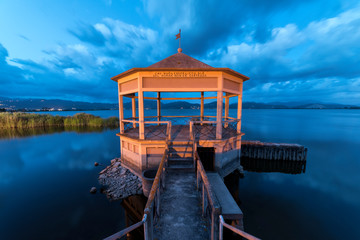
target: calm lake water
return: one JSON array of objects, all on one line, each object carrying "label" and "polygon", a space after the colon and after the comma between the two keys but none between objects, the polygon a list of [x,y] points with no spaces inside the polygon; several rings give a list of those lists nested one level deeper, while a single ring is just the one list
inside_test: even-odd
[{"label": "calm lake water", "polygon": [[[244,139],[274,142],[299,143],[308,147],[308,159],[305,174],[264,173],[246,172],[244,178],[239,180],[239,192],[240,206],[244,213],[245,230],[263,239],[332,239],[349,238],[358,239],[360,235],[360,173],[360,110],[249,110],[243,110],[242,131],[246,133]],[[94,195],[89,194],[89,189],[93,186],[99,187],[97,180],[97,175],[101,168],[95,168],[93,162],[108,164],[112,158],[120,156],[119,147],[119,139],[115,135],[119,130],[105,130],[101,132],[82,133],[72,132],[64,132],[9,139],[0,139],[0,239],[101,239],[125,227],[125,212],[119,202],[109,202],[104,195],[98,193]],[[198,115],[198,110],[164,110],[165,115]],[[89,111],[89,113],[103,117],[117,116],[118,111]],[[206,110],[205,115],[214,115],[216,110]],[[77,112],[58,112],[62,115],[72,115]],[[153,110],[148,110],[145,114],[153,117]],[[130,117],[130,111],[126,111],[126,115]],[[231,110],[231,115],[235,115],[235,111]]]}]

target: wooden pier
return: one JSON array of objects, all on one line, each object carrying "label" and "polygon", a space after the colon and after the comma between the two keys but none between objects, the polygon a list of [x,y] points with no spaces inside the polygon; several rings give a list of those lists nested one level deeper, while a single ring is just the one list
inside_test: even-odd
[{"label": "wooden pier", "polygon": [[[205,171],[200,158],[196,150],[193,151],[191,157],[192,161],[189,165],[189,158],[186,151],[179,151],[184,149],[169,141],[161,161],[145,207],[143,220],[105,239],[110,240],[118,239],[132,231],[140,227],[144,227],[144,239],[219,239],[223,239],[223,227],[227,228],[243,237],[247,239],[259,239],[243,231],[243,214],[228,190],[219,174],[215,172],[207,172]],[[176,160],[171,159],[174,154],[176,155],[185,154]],[[235,223],[236,228],[225,222]],[[177,154],[176,149],[180,149]]]},{"label": "wooden pier", "polygon": [[289,161],[306,161],[307,153],[307,148],[301,145],[296,144],[278,143],[266,143],[258,141],[245,141],[243,140],[241,144],[241,158],[259,159],[274,160],[274,161],[278,160]]}]

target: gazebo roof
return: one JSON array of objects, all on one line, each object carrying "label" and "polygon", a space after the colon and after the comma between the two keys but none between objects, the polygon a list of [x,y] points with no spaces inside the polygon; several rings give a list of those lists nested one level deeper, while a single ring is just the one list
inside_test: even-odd
[{"label": "gazebo roof", "polygon": [[183,68],[192,69],[203,69],[214,68],[200,61],[185,54],[181,52],[179,52],[166,58],[146,68],[169,68],[173,69],[176,68],[185,69]]},{"label": "gazebo roof", "polygon": [[249,80],[249,77],[246,76],[229,68],[216,68],[202,62],[183,53],[182,53],[180,48],[177,53],[170,56],[164,59],[145,68],[134,68],[130,69],[111,78],[112,80],[117,81],[121,78],[137,72],[146,71],[167,71],[171,70],[178,71],[185,71],[189,70],[194,71],[221,71],[243,79],[243,81]]}]

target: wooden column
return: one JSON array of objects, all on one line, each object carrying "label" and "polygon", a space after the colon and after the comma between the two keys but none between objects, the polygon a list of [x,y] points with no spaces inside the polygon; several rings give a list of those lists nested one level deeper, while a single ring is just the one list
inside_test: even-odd
[{"label": "wooden column", "polygon": [[222,119],[223,101],[223,93],[222,91],[218,91],[217,94],[217,108],[216,123],[217,121],[216,128],[216,139],[222,139]]},{"label": "wooden column", "polygon": [[138,106],[139,124],[139,139],[144,139],[145,137],[144,117],[144,94],[142,90],[142,76],[139,76],[138,81]]},{"label": "wooden column", "polygon": [[123,97],[124,96],[120,95],[121,89],[121,87],[119,83],[118,84],[118,90],[119,106],[119,120],[120,134],[123,134],[124,132],[124,126],[123,122],[124,116],[123,101]]},{"label": "wooden column", "polygon": [[[136,120],[136,103],[135,94],[132,98],[132,120]],[[136,128],[136,123],[133,123],[133,128]]]},{"label": "wooden column", "polygon": [[241,125],[242,109],[242,97],[243,83],[241,83],[240,86],[240,92],[242,93],[238,95],[238,100],[237,117],[238,121],[237,128],[237,133],[240,133],[241,131]]},{"label": "wooden column", "polygon": [[[225,115],[225,120],[228,120],[229,114],[229,97],[227,93],[226,92],[225,101],[225,110],[224,117]],[[228,127],[228,123],[226,123],[225,122],[224,127]]]},{"label": "wooden column", "polygon": [[157,92],[157,111],[158,121],[161,121],[161,103],[160,92]]},{"label": "wooden column", "polygon": [[229,97],[226,93],[225,100],[225,111],[224,115],[226,120],[228,120],[229,114]]},{"label": "wooden column", "polygon": [[204,92],[201,92],[201,104],[200,111],[201,121],[205,120],[204,119]]}]

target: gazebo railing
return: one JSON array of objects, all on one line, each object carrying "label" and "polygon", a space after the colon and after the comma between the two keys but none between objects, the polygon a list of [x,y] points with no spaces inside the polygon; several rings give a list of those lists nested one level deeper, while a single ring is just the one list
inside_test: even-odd
[{"label": "gazebo railing", "polygon": [[170,121],[172,122],[172,125],[189,125],[190,121],[201,121],[201,119],[204,120],[209,120],[207,121],[214,119],[216,120],[216,117],[214,116],[202,116],[204,117],[193,115],[195,116],[163,116],[162,115],[161,120]]},{"label": "gazebo railing", "polygon": [[123,124],[123,126],[124,132],[125,132],[131,129],[137,129],[139,126],[139,121],[134,119],[130,120],[131,119],[123,119],[121,124]]},{"label": "gazebo railing", "polygon": [[[172,122],[170,121],[146,121],[144,122],[145,130],[145,139],[150,138],[167,139],[167,138],[171,139],[171,128]],[[151,126],[153,127],[148,127]]]},{"label": "gazebo railing", "polygon": [[[159,117],[155,116],[144,117],[144,135],[145,139],[164,139],[170,134],[171,136],[171,130],[169,130],[169,126],[189,126],[189,135],[191,140],[193,135],[198,138],[202,136],[207,139],[216,139],[216,127],[218,122],[216,120],[216,116],[161,116],[161,121],[158,121]],[[229,138],[235,136],[240,133],[239,128],[240,130],[239,124],[241,124],[241,119],[238,119],[230,117],[223,117],[221,122],[222,126],[222,138]],[[139,129],[140,122],[138,117],[132,118],[124,119],[120,122],[123,124],[124,133],[129,133],[136,134]]]},{"label": "gazebo railing", "polygon": [[239,124],[241,123],[241,119],[237,119],[233,118],[234,119],[223,120],[222,123],[222,128],[223,126],[222,133],[222,137],[224,138],[228,138],[234,136],[238,133],[241,133],[237,131],[239,130],[238,125]]},{"label": "gazebo railing", "polygon": [[190,124],[189,135],[191,140],[195,139],[193,138],[199,139],[202,137],[200,136],[205,136],[208,138],[212,138],[216,139],[216,126],[217,122],[215,121],[191,121]]},{"label": "gazebo railing", "polygon": [[[146,119],[151,121],[144,121],[145,132],[144,134],[145,138],[166,139],[169,137],[171,140],[171,125],[172,125],[171,121],[156,121],[157,117],[150,116],[152,117],[146,117]],[[131,118],[127,119],[123,119],[121,124],[123,124],[124,133],[138,133],[134,131],[134,129],[138,131],[140,122],[137,118]],[[148,127],[151,126],[153,127]]]}]

